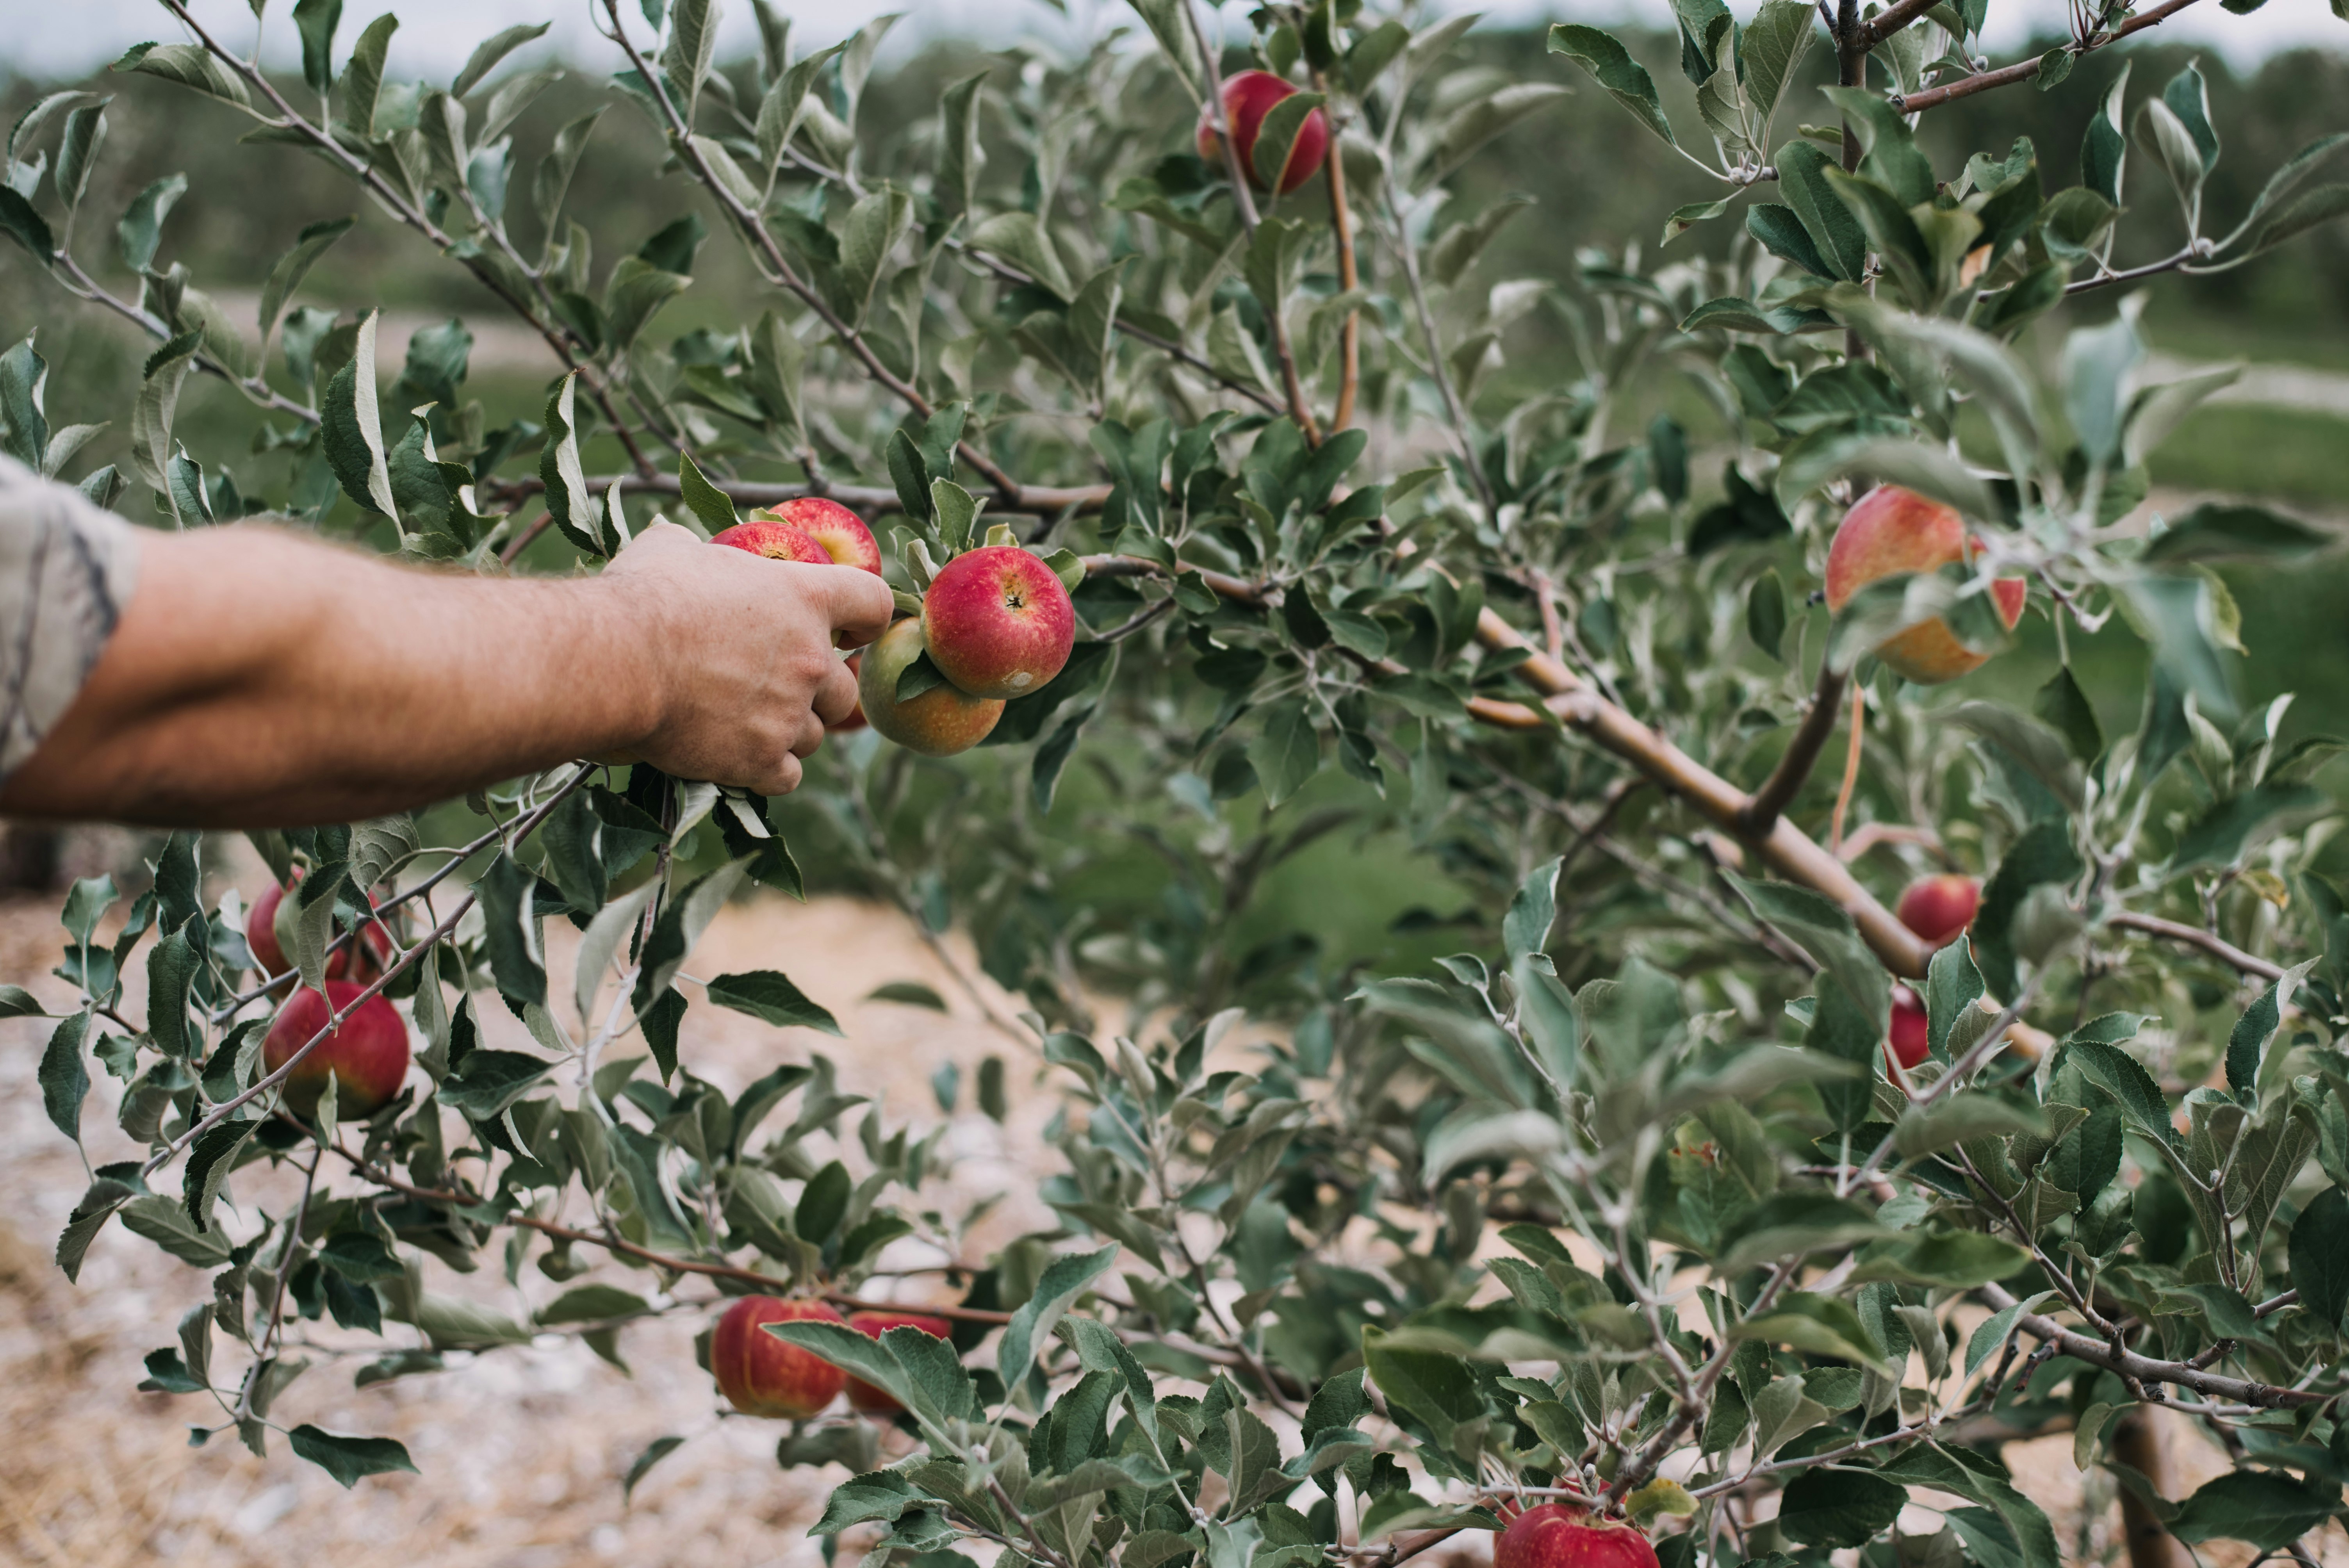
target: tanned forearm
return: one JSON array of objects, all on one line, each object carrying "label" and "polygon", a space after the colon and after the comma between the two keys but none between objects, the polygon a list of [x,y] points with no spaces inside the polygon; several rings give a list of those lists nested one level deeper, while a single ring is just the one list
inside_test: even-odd
[{"label": "tanned forearm", "polygon": [[669,528],[598,577],[522,582],[398,564],[272,527],[246,525],[149,539],[142,551],[138,589],[78,698],[0,797],[9,815],[230,827],[347,821],[425,802],[576,758],[631,749],[723,781],[787,788],[822,734],[810,702],[845,712],[845,684],[828,650],[834,621],[799,601],[825,599],[842,568],[793,568],[823,577],[749,577],[778,564],[714,551]]}]

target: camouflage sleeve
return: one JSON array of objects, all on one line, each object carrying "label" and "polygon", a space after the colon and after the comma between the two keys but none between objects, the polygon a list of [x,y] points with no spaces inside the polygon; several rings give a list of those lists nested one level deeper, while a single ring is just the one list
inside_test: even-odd
[{"label": "camouflage sleeve", "polygon": [[21,465],[0,457],[0,779],[29,758],[68,707],[98,659],[134,588],[138,561],[137,530],[92,504],[73,489],[43,480]]}]

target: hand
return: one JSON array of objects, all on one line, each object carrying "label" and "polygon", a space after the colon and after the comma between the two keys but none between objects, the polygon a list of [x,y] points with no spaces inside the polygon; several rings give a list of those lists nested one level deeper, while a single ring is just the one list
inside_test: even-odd
[{"label": "hand", "polygon": [[855,682],[833,648],[862,646],[885,630],[895,610],[891,592],[882,578],[861,569],[773,561],[738,551],[709,548],[683,528],[664,522],[644,531],[605,570],[599,582],[628,606],[657,696],[656,723],[627,749],[671,775],[749,788],[764,795],[788,793],[802,781],[802,760],[819,749],[826,724],[845,719],[856,702]]}]

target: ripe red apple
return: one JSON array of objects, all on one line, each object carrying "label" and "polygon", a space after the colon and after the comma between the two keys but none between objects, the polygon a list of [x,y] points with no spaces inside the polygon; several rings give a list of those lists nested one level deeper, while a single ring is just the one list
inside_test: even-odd
[{"label": "ripe red apple", "polygon": [[[851,1314],[846,1320],[851,1326],[876,1340],[889,1328],[912,1327],[943,1340],[951,1336],[951,1326],[944,1319],[917,1314],[871,1310],[861,1310]],[[903,1408],[889,1393],[854,1376],[849,1376],[845,1387],[850,1407],[864,1414],[882,1415],[893,1414]]]},{"label": "ripe red apple", "polygon": [[1065,666],[1073,643],[1075,618],[1070,593],[1046,562],[1019,547],[998,545],[971,550],[957,556],[936,573],[923,599],[922,630],[933,661],[954,685],[973,696],[1008,699],[1040,690]]},{"label": "ripe red apple", "polygon": [[[1932,573],[1961,559],[1968,538],[1963,520],[1955,510],[1897,486],[1880,484],[1847,511],[1831,543],[1826,572],[1826,600],[1831,612],[1838,612],[1859,589],[1883,577],[1902,573]],[[1986,660],[1961,644],[1942,619],[1936,618],[1908,628],[1875,649],[1876,655],[1903,678],[1920,685],[1940,684],[1972,671]],[[2020,577],[1998,579],[1992,586],[1992,602],[2002,623],[2010,630],[2018,623],[2026,598],[2027,581]]]},{"label": "ripe red apple", "polygon": [[1921,1001],[1911,987],[1898,984],[1894,985],[1887,1050],[1903,1069],[1914,1069],[1925,1061],[1930,1053],[1928,1014]]},{"label": "ripe red apple", "polygon": [[[284,896],[305,874],[298,867],[285,884],[270,887],[258,896],[249,913],[245,930],[248,944],[264,976],[279,975],[292,968],[277,925],[281,911],[289,922],[295,912],[284,904]],[[380,923],[370,921],[359,935],[328,956],[324,975],[330,980],[350,978],[365,985],[381,975],[390,961],[393,948],[388,933]]]},{"label": "ripe red apple", "polygon": [[[398,1091],[409,1063],[409,1046],[406,1026],[390,1002],[379,995],[367,999],[291,1072],[282,1087],[286,1106],[305,1117],[315,1111],[331,1073],[336,1084],[337,1119],[367,1117],[390,1100]],[[350,981],[328,980],[324,994],[310,988],[298,989],[281,1007],[265,1037],[262,1053],[265,1070],[275,1072],[366,988]]]},{"label": "ripe red apple", "polygon": [[858,567],[879,575],[884,570],[880,549],[865,521],[850,509],[828,499],[806,496],[751,512],[751,522],[775,521],[797,530],[814,541],[833,563]]},{"label": "ripe red apple", "polygon": [[813,564],[834,564],[832,555],[817,541],[797,526],[769,521],[751,521],[722,531],[712,537],[711,543],[741,550],[771,559]]},{"label": "ripe red apple", "polygon": [[1901,892],[1895,912],[1902,923],[1935,950],[1950,944],[1968,929],[1980,903],[1980,889],[1973,878],[1957,873],[1945,873],[1919,879]]},{"label": "ripe red apple", "polygon": [[[1253,160],[1259,130],[1268,109],[1299,89],[1283,78],[1262,70],[1246,70],[1224,80],[1222,90],[1223,113],[1234,135],[1239,163],[1251,188],[1266,189]],[[1309,113],[1298,133],[1277,185],[1284,195],[1307,182],[1323,166],[1329,140],[1329,124],[1323,109],[1317,108]],[[1212,105],[1203,105],[1196,134],[1198,155],[1213,167],[1223,167],[1224,150]]]},{"label": "ripe red apple", "polygon": [[842,1322],[840,1313],[823,1302],[760,1295],[739,1298],[722,1314],[709,1346],[710,1365],[720,1392],[736,1409],[751,1416],[803,1419],[820,1413],[840,1393],[847,1376],[841,1368],[763,1330],[764,1324],[800,1321]]},{"label": "ripe red apple", "polygon": [[921,754],[939,757],[954,755],[978,745],[994,727],[1003,710],[1002,699],[973,696],[945,681],[902,704],[896,699],[897,680],[924,651],[923,621],[910,617],[898,620],[865,651],[859,675],[860,708],[872,727],[886,738]]},{"label": "ripe red apple", "polygon": [[1497,1538],[1494,1549],[1494,1568],[1659,1568],[1659,1557],[1644,1534],[1632,1524],[1593,1518],[1587,1510],[1569,1504],[1552,1502],[1527,1510],[1512,1521]]}]

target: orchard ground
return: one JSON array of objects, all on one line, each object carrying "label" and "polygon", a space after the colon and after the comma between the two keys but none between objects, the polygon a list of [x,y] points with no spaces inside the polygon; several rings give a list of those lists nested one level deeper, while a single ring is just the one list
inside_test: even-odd
[{"label": "orchard ground", "polygon": [[[772,1449],[785,1424],[726,1416],[691,1344],[715,1305],[629,1327],[620,1346],[636,1376],[626,1377],[576,1340],[553,1337],[476,1356],[469,1367],[353,1390],[351,1360],[321,1356],[277,1407],[280,1419],[398,1437],[425,1473],[370,1479],[350,1494],[280,1446],[260,1461],[223,1437],[198,1451],[185,1446],[186,1423],[208,1414],[192,1396],[129,1395],[146,1353],[196,1276],[116,1226],[100,1234],[77,1289],[56,1271],[47,1252],[80,1181],[73,1150],[46,1122],[34,1077],[44,1035],[37,1020],[0,1023],[0,1429],[10,1435],[0,1475],[0,1564],[27,1568],[336,1564],[337,1568],[568,1568],[598,1564],[817,1568],[819,1543],[805,1534],[843,1471],[775,1469]],[[973,1078],[987,1055],[1003,1055],[1017,1089],[1028,1058],[957,997],[952,1016],[865,998],[879,985],[914,979],[954,998],[957,982],[896,912],[847,899],[762,897],[724,910],[695,955],[710,974],[789,951],[812,995],[842,1018],[844,1042],[716,1010],[699,1019],[687,1066],[732,1091],[781,1061],[831,1055],[844,1090],[876,1097],[893,1119],[938,1117],[929,1077],[947,1062],[963,1069],[951,1146],[957,1199],[1001,1198],[967,1238],[969,1256],[1053,1222],[1035,1189],[1054,1166],[1040,1128],[1055,1104],[1047,1094],[1012,1094],[1009,1124],[999,1127],[973,1107]],[[2020,1487],[2048,1511],[2069,1561],[2089,1561],[2116,1540],[2112,1501],[2085,1522],[2069,1432],[2007,1447]],[[57,949],[55,911],[43,900],[0,903],[0,973],[36,976],[35,993],[62,1003],[67,989],[45,975]],[[506,1311],[513,1298],[492,1261],[471,1277],[429,1264],[433,1284]],[[2223,1471],[2225,1458],[2177,1423],[2171,1446],[2181,1491]],[[94,1161],[114,1157],[114,1084],[101,1078],[83,1116]],[[620,1479],[645,1445],[667,1433],[688,1438],[623,1501]],[[496,1006],[482,1015],[491,1045],[529,1047],[521,1026]],[[1485,1562],[1488,1542],[1473,1534],[1429,1568]],[[2203,1549],[2209,1568],[2242,1568],[2252,1551],[2223,1542]],[[2349,1568],[2349,1538],[2324,1534],[2323,1563]],[[320,1346],[361,1342],[323,1323],[305,1327]],[[594,1275],[644,1289],[647,1277],[605,1264]],[[292,1187],[261,1193],[264,1207],[290,1205]],[[905,1300],[927,1300],[915,1277],[899,1283]],[[256,866],[238,881],[249,891],[264,882]]]}]

